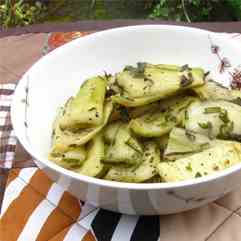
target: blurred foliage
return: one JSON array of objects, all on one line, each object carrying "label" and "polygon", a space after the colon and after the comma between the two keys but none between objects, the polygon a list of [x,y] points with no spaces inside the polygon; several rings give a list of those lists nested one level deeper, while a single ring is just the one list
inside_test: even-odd
[{"label": "blurred foliage", "polygon": [[149,14],[149,18],[154,19],[159,19],[179,21],[186,21],[190,22],[201,21],[224,21],[241,20],[241,0],[170,0],[172,1],[166,0],[159,0],[154,2],[154,6],[150,15]]},{"label": "blurred foliage", "polygon": [[15,26],[23,26],[35,23],[41,20],[44,16],[44,12],[46,8],[42,3],[38,1],[34,1],[33,3],[27,2],[23,0],[4,0],[0,1],[0,25],[5,28]]},{"label": "blurred foliage", "polygon": [[231,13],[234,18],[238,20],[241,20],[241,0],[227,0],[225,1],[227,6],[231,9]]},{"label": "blurred foliage", "polygon": [[90,19],[107,19],[145,19],[145,18],[166,20],[183,21],[187,21],[191,22],[196,21],[230,21],[241,20],[241,0],[0,0],[0,26],[7,27],[29,25],[29,24],[45,22],[74,21]]}]

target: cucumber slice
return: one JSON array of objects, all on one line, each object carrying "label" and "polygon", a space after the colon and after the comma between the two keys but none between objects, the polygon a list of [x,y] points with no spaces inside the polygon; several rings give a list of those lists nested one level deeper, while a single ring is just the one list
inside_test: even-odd
[{"label": "cucumber slice", "polygon": [[217,144],[218,141],[209,139],[207,136],[203,135],[190,131],[180,128],[173,128],[171,132],[170,133],[167,147],[164,152],[164,159],[173,160],[175,160],[182,157],[191,155],[197,152],[200,152],[213,146]]},{"label": "cucumber slice", "polygon": [[241,162],[241,144],[236,142],[227,142],[226,144],[224,140],[224,143],[203,151],[203,152],[198,153],[187,157],[179,159],[173,162],[162,162],[158,164],[159,173],[162,179],[166,182],[173,182],[196,178],[214,173],[222,170]]},{"label": "cucumber slice", "polygon": [[184,119],[185,115],[185,110],[190,103],[194,101],[194,97],[183,97],[173,104],[174,105],[166,106],[168,107],[164,112],[160,107],[160,110],[153,113],[149,113],[144,115],[141,117],[131,120],[130,125],[130,127],[135,134],[140,136],[147,137],[159,137],[166,134],[170,132],[172,128],[182,123]]},{"label": "cucumber slice", "polygon": [[105,165],[100,161],[104,158],[104,143],[103,138],[101,133],[98,133],[89,144],[88,149],[88,153],[87,158],[83,164],[80,169],[76,170],[77,172],[82,174],[85,175],[95,177],[100,177],[105,173],[106,169]]},{"label": "cucumber slice", "polygon": [[112,96],[112,100],[115,102],[128,107],[132,107],[144,105],[151,103],[160,99],[166,98],[186,89],[192,88],[198,86],[204,85],[204,71],[200,68],[189,68],[183,69],[177,66],[167,67],[162,67],[154,65],[146,64],[144,68],[139,69],[134,67],[129,67],[122,72],[116,75],[116,83],[123,91],[118,95]]},{"label": "cucumber slice", "polygon": [[65,152],[70,147],[74,145],[74,146],[78,146],[82,145],[86,143],[90,140],[99,132],[100,132],[107,123],[112,110],[112,104],[113,103],[109,102],[105,104],[104,109],[104,119],[102,124],[94,128],[91,128],[81,129],[77,132],[67,131],[69,130],[63,130],[60,128],[58,123],[59,117],[56,118],[58,118],[55,123],[54,130],[55,136],[54,134],[53,141],[53,148],[59,150],[59,152]]},{"label": "cucumber slice", "polygon": [[[153,102],[153,103],[142,106],[129,108],[125,107],[122,106],[118,104],[114,105],[114,107],[112,113],[110,117],[110,121],[114,121],[119,120],[136,118],[149,112],[153,110],[153,111],[158,109],[159,107],[159,103],[157,102]],[[127,118],[124,117],[127,116]]]},{"label": "cucumber slice", "polygon": [[145,180],[149,180],[157,174],[157,166],[159,162],[160,164],[160,152],[155,142],[149,142],[145,144],[145,150],[143,154],[143,160],[139,167],[125,167],[115,166],[111,167],[107,174],[106,173],[105,179],[114,181],[125,182],[136,182],[134,183],[144,182]]},{"label": "cucumber slice", "polygon": [[103,113],[105,96],[107,81],[106,77],[94,77],[85,81],[81,86],[76,96],[72,98],[66,109],[64,114],[60,121],[60,127],[63,129],[73,130],[81,128],[85,128],[91,126],[95,126],[100,125],[103,121]]},{"label": "cucumber slice", "polygon": [[204,85],[197,87],[193,88],[193,91],[203,100],[219,100],[234,101],[238,98],[241,98],[241,91],[237,90],[231,90],[225,87],[214,81],[208,80]]},{"label": "cucumber slice", "polygon": [[187,111],[187,119],[185,123],[186,129],[208,136],[211,138],[219,137],[220,139],[241,140],[241,123],[240,119],[241,113],[241,106],[235,104],[227,101],[219,100],[214,101],[195,102],[190,105]]},{"label": "cucumber slice", "polygon": [[116,136],[117,132],[121,125],[122,125],[124,124],[119,121],[117,121],[107,125],[103,131],[104,133],[104,138],[106,142],[110,144],[112,142],[113,142]]},{"label": "cucumber slice", "polygon": [[104,160],[102,161],[105,163],[125,164],[130,165],[136,165],[141,162],[142,158],[143,150],[141,145],[137,139],[133,136],[131,134],[130,130],[126,124],[121,124],[117,130],[115,136],[110,145],[107,149]]},{"label": "cucumber slice", "polygon": [[86,158],[86,151],[84,146],[79,146],[77,147],[71,147],[67,150],[66,151],[61,153],[57,150],[53,148],[52,149],[50,153],[48,158],[52,161],[61,166],[67,169],[71,169],[79,167],[84,161]]}]

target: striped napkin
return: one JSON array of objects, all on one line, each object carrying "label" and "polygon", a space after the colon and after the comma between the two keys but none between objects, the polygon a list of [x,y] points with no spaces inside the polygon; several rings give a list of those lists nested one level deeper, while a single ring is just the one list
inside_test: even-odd
[{"label": "striped napkin", "polygon": [[10,119],[10,105],[13,93],[14,93],[15,85],[13,84],[0,84],[0,168],[11,168],[12,164],[12,161],[14,156],[16,143],[16,139],[13,132]]},{"label": "striped napkin", "polygon": [[58,185],[54,183],[41,171],[37,168],[25,168],[23,169],[15,169],[10,172],[6,188],[1,215],[0,232],[4,241],[17,240],[21,241],[40,240],[48,240],[55,241],[60,240],[69,241],[80,240],[84,241],[91,240],[97,240],[104,241],[113,240],[117,241],[126,240],[146,240],[150,241],[158,240],[159,236],[159,217],[143,217],[122,215],[118,213],[102,210],[81,202],[75,198]]}]

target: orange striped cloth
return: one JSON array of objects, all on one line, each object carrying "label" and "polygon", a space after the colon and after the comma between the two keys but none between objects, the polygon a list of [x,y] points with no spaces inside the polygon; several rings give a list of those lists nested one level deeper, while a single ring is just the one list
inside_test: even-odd
[{"label": "orange striped cloth", "polygon": [[5,195],[2,207],[0,225],[0,241],[10,241],[19,240],[26,241],[33,240],[44,241],[48,240],[55,241],[65,240],[67,241],[78,240],[89,241],[96,240],[86,219],[96,208],[83,204],[59,186],[52,182],[43,172],[36,168],[26,168],[22,169],[14,169],[10,172],[6,186]]},{"label": "orange striped cloth", "polygon": [[57,184],[52,182],[40,169],[33,167],[32,168],[14,169],[10,172],[7,182],[1,213],[0,226],[0,241],[48,241],[104,241],[130,241],[157,241],[159,238],[159,216],[147,217],[130,216],[99,209],[90,205],[87,203],[83,203],[74,197]]}]

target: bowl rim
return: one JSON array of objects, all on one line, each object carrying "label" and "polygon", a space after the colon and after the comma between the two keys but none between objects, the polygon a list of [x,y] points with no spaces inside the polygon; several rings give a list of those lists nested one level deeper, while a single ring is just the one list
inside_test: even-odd
[{"label": "bowl rim", "polygon": [[[40,157],[40,155],[36,154],[30,144],[23,135],[19,134],[21,133],[17,126],[17,118],[18,114],[17,103],[17,99],[18,93],[20,93],[25,86],[25,82],[27,81],[27,76],[31,74],[31,71],[47,59],[55,55],[64,51],[69,48],[73,48],[77,44],[81,43],[83,41],[87,41],[90,39],[98,38],[100,36],[117,32],[133,30],[139,29],[158,30],[173,30],[171,31],[180,30],[187,31],[195,33],[204,33],[212,35],[217,33],[199,28],[175,25],[147,24],[149,25],[137,25],[121,27],[114,28],[96,32],[76,39],[57,48],[41,58],[30,67],[18,82],[16,86],[11,105],[11,119],[14,131],[16,136],[27,152],[31,154],[33,158],[40,162],[44,165],[60,174],[79,181],[87,183],[105,187],[121,189],[140,190],[160,190],[182,188],[189,188],[195,185],[200,185],[212,181],[217,181],[222,178],[230,176],[230,175],[240,171],[241,167],[241,163],[235,165],[226,169],[210,175],[204,176],[198,178],[175,182],[159,183],[129,183],[112,181],[100,179],[93,177],[86,176],[66,169],[45,158]],[[215,36],[218,38],[225,40],[222,36]]]}]

